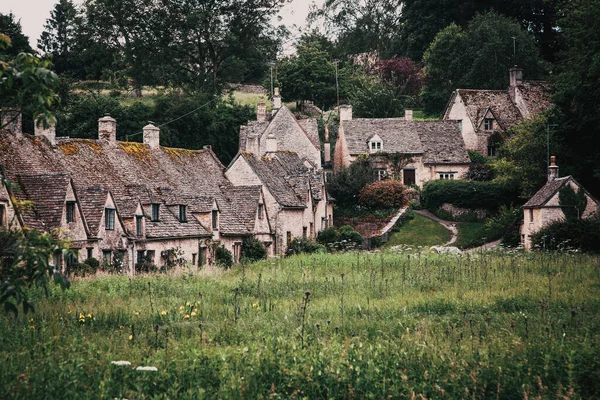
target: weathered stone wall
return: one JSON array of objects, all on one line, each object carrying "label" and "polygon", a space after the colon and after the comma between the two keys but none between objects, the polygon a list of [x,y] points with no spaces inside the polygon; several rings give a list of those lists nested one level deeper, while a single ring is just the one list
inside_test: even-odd
[{"label": "weathered stone wall", "polygon": [[460,220],[471,215],[475,215],[478,220],[482,220],[486,218],[488,214],[486,209],[471,209],[458,207],[448,203],[445,203],[441,205],[440,209],[447,212],[452,216],[453,220]]}]

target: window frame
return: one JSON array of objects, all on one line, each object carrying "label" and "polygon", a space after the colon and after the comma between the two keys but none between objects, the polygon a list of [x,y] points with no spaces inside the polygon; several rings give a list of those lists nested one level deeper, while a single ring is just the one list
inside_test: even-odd
[{"label": "window frame", "polygon": [[379,151],[382,151],[383,146],[383,142],[378,140],[376,141],[371,141],[369,142],[370,146],[369,147],[371,153],[375,153]]},{"label": "window frame", "polygon": [[439,179],[442,180],[455,180],[456,172],[452,172],[450,171],[448,172],[438,172]]},{"label": "window frame", "polygon": [[137,215],[135,216],[136,224],[136,236],[143,236],[143,216],[141,215]]},{"label": "window frame", "polygon": [[494,119],[492,118],[484,118],[484,130],[487,131],[493,131],[494,129]]},{"label": "window frame", "polygon": [[[4,227],[5,226],[6,208],[4,204],[0,204],[0,227]],[[7,222],[6,225],[8,225]]]},{"label": "window frame", "polygon": [[105,209],[105,230],[115,230],[116,209],[107,207]]},{"label": "window frame", "polygon": [[212,224],[211,222],[212,230],[214,231],[218,230],[218,210],[213,209],[212,212],[211,216]]},{"label": "window frame", "polygon": [[182,204],[180,204],[179,207],[179,222],[188,222],[187,217],[187,206]]},{"label": "window frame", "polygon": [[264,204],[259,203],[258,206],[258,211],[257,209],[258,215],[258,219],[262,220],[263,219],[264,209]]},{"label": "window frame", "polygon": [[496,157],[497,151],[497,147],[494,145],[488,145],[487,148],[487,153],[488,157]]},{"label": "window frame", "polygon": [[154,222],[158,222],[160,219],[160,204],[158,203],[152,203],[151,206],[151,220]]},{"label": "window frame", "polygon": [[69,223],[74,223],[75,221],[75,208],[76,202],[74,201],[67,201],[66,204],[66,222]]}]

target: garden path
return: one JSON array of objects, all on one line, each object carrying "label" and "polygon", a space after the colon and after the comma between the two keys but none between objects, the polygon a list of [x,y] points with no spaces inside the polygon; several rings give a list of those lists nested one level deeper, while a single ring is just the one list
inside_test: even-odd
[{"label": "garden path", "polygon": [[439,223],[445,227],[449,231],[451,235],[450,240],[442,246],[448,246],[456,242],[458,237],[458,230],[456,226],[456,223],[451,221],[443,220],[436,216],[428,210],[413,210],[417,213],[433,220]]}]

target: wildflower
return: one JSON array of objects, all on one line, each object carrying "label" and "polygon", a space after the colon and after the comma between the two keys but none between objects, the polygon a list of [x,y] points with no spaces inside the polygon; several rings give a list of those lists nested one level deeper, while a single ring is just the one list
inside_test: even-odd
[{"label": "wildflower", "polygon": [[119,329],[123,329],[124,327],[125,326],[121,325],[120,324]]},{"label": "wildflower", "polygon": [[139,315],[140,313],[141,312],[137,311],[133,313],[136,315]]},{"label": "wildflower", "polygon": [[187,303],[186,301],[186,306],[189,307],[191,305],[189,301]]},{"label": "wildflower", "polygon": [[72,312],[72,310],[69,309],[67,313],[69,316]]},{"label": "wildflower", "polygon": [[164,316],[165,314],[166,316],[167,312],[163,310],[163,312],[162,310],[160,314]]},{"label": "wildflower", "polygon": [[129,339],[130,341],[133,340],[133,335],[129,335]]},{"label": "wildflower", "polygon": [[131,364],[131,362],[123,360],[118,360],[120,361],[111,361],[111,364],[119,366],[130,366]]},{"label": "wildflower", "polygon": [[182,310],[184,309],[184,306],[180,306],[179,309]]},{"label": "wildflower", "polygon": [[253,303],[252,306],[254,308],[258,307],[257,303]]},{"label": "wildflower", "polygon": [[151,371],[155,372],[158,371],[157,367],[151,366],[139,366],[135,369],[138,371]]},{"label": "wildflower", "polygon": [[92,318],[92,314],[90,313],[89,313],[86,315],[88,316],[86,317],[91,319]]},{"label": "wildflower", "polygon": [[185,319],[189,319],[190,317],[190,315],[189,314],[185,314],[183,318]]}]

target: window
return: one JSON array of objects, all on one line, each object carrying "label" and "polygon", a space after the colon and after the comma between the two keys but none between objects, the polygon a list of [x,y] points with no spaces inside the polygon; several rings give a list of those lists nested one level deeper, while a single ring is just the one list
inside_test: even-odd
[{"label": "window", "polygon": [[454,180],[455,178],[455,173],[453,172],[441,172],[443,173],[439,173],[439,179],[444,180]]},{"label": "window", "polygon": [[492,145],[488,145],[487,149],[488,155],[488,157],[495,157],[496,155],[496,146]]},{"label": "window", "polygon": [[380,141],[371,141],[370,144],[370,151],[373,152],[381,151],[382,149],[382,142]]},{"label": "window", "polygon": [[309,225],[309,229],[310,237],[313,238],[314,238],[314,226],[313,222],[310,222]]},{"label": "window", "polygon": [[71,223],[75,221],[75,202],[69,201],[66,204],[66,221],[67,223]]},{"label": "window", "polygon": [[408,186],[413,185],[416,183],[416,173],[415,169],[403,169],[403,181],[404,185]]},{"label": "window", "polygon": [[152,216],[151,214],[152,221],[159,221],[159,214],[160,204],[154,203],[152,205]]},{"label": "window", "polygon": [[263,219],[264,210],[264,206],[263,204],[259,204],[258,207],[258,217],[259,219]]},{"label": "window", "polygon": [[378,169],[374,172],[376,172],[376,179],[378,180],[382,180],[386,179],[387,175],[387,171],[384,169]]},{"label": "window", "polygon": [[307,237],[308,228],[305,225],[303,228],[303,238],[306,239]]},{"label": "window", "polygon": [[111,259],[112,251],[110,250],[103,250],[102,252],[103,256],[103,260],[105,264],[109,264],[111,263]]},{"label": "window", "polygon": [[179,205],[179,221],[182,222],[187,222],[187,220],[186,205]]},{"label": "window", "polygon": [[212,229],[214,230],[218,230],[218,210],[212,210]]},{"label": "window", "polygon": [[71,268],[75,265],[77,264],[78,260],[77,256],[75,254],[69,253],[65,256],[65,263],[67,268]]},{"label": "window", "polygon": [[142,236],[142,228],[143,216],[139,215],[136,215],[136,235],[138,236]]},{"label": "window", "polygon": [[463,124],[462,120],[459,120],[458,123],[459,129],[462,133],[463,129]]},{"label": "window", "polygon": [[287,245],[289,246],[292,240],[292,235],[290,231],[287,231],[286,235]]},{"label": "window", "polygon": [[529,218],[530,222],[533,222],[534,218],[534,214],[533,209],[529,209]]},{"label": "window", "polygon": [[87,259],[89,259],[93,258],[93,248],[87,248]]},{"label": "window", "polygon": [[141,250],[138,250],[137,253],[137,258],[136,263],[139,264],[143,264],[145,260],[144,259],[145,255],[145,251]]},{"label": "window", "polygon": [[105,208],[105,229],[108,230],[114,230],[115,228],[115,209],[109,208]]},{"label": "window", "polygon": [[147,260],[152,264],[156,263],[155,262],[155,251],[153,250],[148,250],[146,253]]},{"label": "window", "polygon": [[197,253],[192,253],[192,265],[196,266],[197,264]]},{"label": "window", "polygon": [[484,130],[488,131],[492,131],[493,129],[493,125],[494,119],[490,118],[485,118],[484,121]]}]

